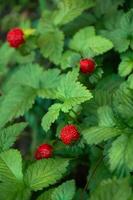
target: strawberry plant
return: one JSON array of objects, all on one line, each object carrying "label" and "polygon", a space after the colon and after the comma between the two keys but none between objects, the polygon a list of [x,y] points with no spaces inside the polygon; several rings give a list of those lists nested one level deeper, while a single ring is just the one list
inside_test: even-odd
[{"label": "strawberry plant", "polygon": [[22,0],[14,1],[4,1],[0,6],[1,15],[0,46],[0,147],[0,200],[120,200],[133,200],[133,100],[133,2],[124,0],[46,0],[32,1]]}]

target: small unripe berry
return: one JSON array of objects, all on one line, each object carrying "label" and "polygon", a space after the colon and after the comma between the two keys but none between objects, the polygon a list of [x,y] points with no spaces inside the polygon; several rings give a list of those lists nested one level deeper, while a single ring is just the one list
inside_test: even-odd
[{"label": "small unripe berry", "polygon": [[71,125],[67,125],[63,128],[62,129],[60,134],[60,138],[63,143],[67,145],[68,145],[78,140],[80,136],[78,131],[76,127],[77,126]]},{"label": "small unripe berry", "polygon": [[47,158],[45,159],[52,157],[53,149],[53,147],[51,145],[47,144],[43,144],[41,145],[37,148],[37,149],[35,153],[35,156],[36,160],[41,160],[39,159]]},{"label": "small unripe berry", "polygon": [[89,74],[93,73],[95,69],[95,64],[94,60],[90,59],[82,59],[80,62],[80,70],[82,73]]},{"label": "small unripe berry", "polygon": [[7,34],[7,40],[10,46],[14,48],[18,48],[25,42],[24,33],[22,29],[18,28],[14,28],[10,30]]}]

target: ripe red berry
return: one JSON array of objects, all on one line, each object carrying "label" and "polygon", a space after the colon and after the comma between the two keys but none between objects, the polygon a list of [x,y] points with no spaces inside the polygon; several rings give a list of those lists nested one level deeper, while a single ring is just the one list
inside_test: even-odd
[{"label": "ripe red berry", "polygon": [[45,158],[49,158],[52,157],[53,149],[53,147],[51,145],[47,144],[43,144],[41,145],[37,148],[37,149],[35,153],[35,158],[38,160]]},{"label": "ripe red berry", "polygon": [[80,136],[78,131],[76,127],[73,125],[67,125],[61,130],[60,137],[61,139],[64,144],[68,145],[72,143],[73,142],[78,140]]},{"label": "ripe red berry", "polygon": [[86,74],[86,73],[90,74],[94,72],[95,68],[95,64],[94,60],[90,59],[82,59],[80,62],[80,68],[81,72]]},{"label": "ripe red berry", "polygon": [[11,47],[16,48],[21,47],[19,46],[25,42],[24,36],[24,33],[22,29],[18,28],[14,28],[10,30],[7,34],[7,40]]}]

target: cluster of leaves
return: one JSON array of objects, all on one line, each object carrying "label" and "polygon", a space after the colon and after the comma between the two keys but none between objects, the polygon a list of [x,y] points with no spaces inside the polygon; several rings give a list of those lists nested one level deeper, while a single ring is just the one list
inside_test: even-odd
[{"label": "cluster of leaves", "polygon": [[[9,29],[11,24],[22,28],[28,36],[24,44],[18,49],[12,49],[6,41],[1,41],[0,56],[0,78],[1,82],[0,95],[0,200],[28,200],[32,199],[39,200],[119,200],[133,200],[132,182],[133,162],[133,66],[133,5],[132,1],[117,0],[81,0],[66,0],[46,1],[40,0],[38,9],[35,18],[24,16],[24,13],[18,14],[18,10],[21,9],[30,14],[30,7],[25,11],[25,6],[29,5],[29,1],[23,1],[18,2],[24,5],[17,10],[16,6],[16,15],[12,17],[12,11],[6,15],[1,19],[2,30],[3,35]],[[67,147],[60,142],[59,136],[61,128],[68,123],[77,125],[80,135],[80,140],[74,144]],[[33,157],[34,152],[38,145],[45,142],[50,143],[54,149],[54,154],[52,158],[35,161]],[[96,66],[94,73],[86,75],[82,74],[79,69],[79,63],[82,58],[90,58],[95,60]],[[29,140],[30,145],[22,147],[18,144],[22,139],[25,142]],[[0,6],[0,10],[7,7],[6,3]],[[33,3],[32,8],[36,10],[36,4]],[[87,166],[87,174],[82,175]],[[13,0],[9,7],[16,4]],[[21,16],[19,20],[15,16]],[[19,137],[22,132],[24,133]]]}]

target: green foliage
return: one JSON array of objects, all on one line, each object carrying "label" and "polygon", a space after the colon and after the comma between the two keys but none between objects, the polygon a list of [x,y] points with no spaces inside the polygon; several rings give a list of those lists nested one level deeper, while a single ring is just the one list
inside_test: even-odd
[{"label": "green foliage", "polygon": [[23,177],[22,170],[22,159],[19,152],[16,150],[11,150],[4,152],[0,154],[0,180],[2,181],[6,181],[6,179],[9,183],[13,183],[17,181],[22,181]]},{"label": "green foliage", "polygon": [[31,108],[34,102],[36,94],[36,92],[33,88],[29,87],[25,87],[22,86],[18,87],[14,87],[14,89],[10,90],[3,98],[0,105],[0,111],[1,115],[0,120],[0,127],[3,127],[6,123],[14,118],[21,116],[27,111]]},{"label": "green foliage", "polygon": [[94,6],[94,2],[91,0],[82,0],[84,1],[76,0],[64,0],[62,1],[57,1],[58,3],[58,8],[59,8],[57,12],[55,14],[54,24],[59,25],[65,24],[71,21],[75,18],[79,16],[83,11],[93,6]]},{"label": "green foliage", "polygon": [[50,28],[45,30],[39,38],[38,41],[38,45],[40,48],[42,54],[45,58],[49,58],[50,60],[56,64],[58,64],[60,59],[61,59],[61,55],[63,50],[63,47],[64,43],[63,45],[64,35],[62,31],[60,31],[57,27],[56,29],[51,27]]},{"label": "green foliage", "polygon": [[132,135],[125,135],[126,134],[119,136],[112,144],[112,146],[109,150],[109,162],[111,171],[113,171],[119,169],[119,172],[130,171],[132,171],[133,169],[132,151],[133,139]]},{"label": "green foliage", "polygon": [[45,114],[42,120],[42,126],[45,131],[48,131],[52,123],[58,118],[60,110],[61,110],[62,105],[60,104],[53,104],[49,109],[49,110],[46,114],[46,116]]},{"label": "green foliage", "polygon": [[126,76],[130,74],[133,70],[133,56],[131,52],[129,52],[124,54],[121,56],[121,58],[122,60],[120,64],[119,65],[119,72],[120,76]]},{"label": "green foliage", "polygon": [[85,130],[84,129],[82,133],[83,135],[83,136],[88,144],[97,144],[102,142],[119,135],[122,134],[122,130],[116,127],[92,127],[90,128]]},{"label": "green foliage", "polygon": [[54,200],[72,200],[74,196],[75,190],[75,185],[74,181],[68,181],[64,183],[55,189],[52,194],[51,199]]},{"label": "green foliage", "polygon": [[54,200],[72,200],[74,196],[75,192],[75,184],[73,180],[69,181],[67,181],[56,188],[55,189],[51,189],[45,192],[41,195],[40,196],[37,200],[47,200],[45,199]]},{"label": "green foliage", "polygon": [[31,190],[35,191],[40,190],[45,187],[47,187],[52,184],[56,183],[63,175],[66,171],[66,167],[67,168],[69,163],[68,160],[62,159],[60,159],[56,158],[58,159],[53,159],[43,160],[36,162],[29,166],[29,167],[26,172],[25,177],[24,176],[25,183]]},{"label": "green foliage", "polygon": [[0,151],[4,151],[7,150],[13,145],[17,138],[20,133],[25,128],[27,124],[25,123],[19,123],[15,124],[6,128],[1,129],[0,132]]},{"label": "green foliage", "polygon": [[[20,0],[18,1],[13,0],[11,1],[7,0],[0,4],[0,11],[1,15],[0,22],[1,26],[0,37],[0,150],[0,200],[86,200],[133,200],[133,183],[132,179],[133,169],[133,78],[133,5],[132,0],[57,0],[39,0],[37,5],[35,1]],[[75,141],[69,145],[65,145],[60,138],[61,129],[68,124],[73,124],[78,130],[80,137]],[[24,33],[24,43],[18,48],[12,48],[6,36],[8,31],[15,27],[20,27]],[[93,58],[95,64],[93,73],[82,73],[80,60]],[[47,160],[44,155],[49,153],[49,149],[45,149],[43,144],[50,144],[52,153]],[[18,43],[17,35],[17,31],[15,36],[11,35],[12,40],[16,39]],[[36,157],[39,153],[44,158],[40,160]],[[88,64],[88,68],[94,67]],[[71,132],[67,131],[68,137]]]},{"label": "green foliage", "polygon": [[81,53],[84,56],[89,57],[93,57],[104,53],[112,48],[113,46],[112,42],[105,38],[100,36],[95,35],[95,31],[94,27],[90,27],[92,26],[81,29],[78,33],[76,33],[70,43],[70,48]]},{"label": "green foliage", "polygon": [[118,23],[118,25],[116,29],[112,29],[111,31],[104,31],[103,34],[107,37],[112,40],[113,43],[116,50],[121,53],[121,52],[125,52],[129,47],[133,48],[132,41],[133,43],[132,39],[133,33],[132,35],[133,25],[132,19],[133,15],[133,10],[131,9],[130,11],[125,14],[125,13],[122,15]]},{"label": "green foliage", "polygon": [[128,200],[130,198],[131,194],[131,189],[128,183],[128,181],[123,179],[121,180],[112,179],[111,181],[110,179],[102,182],[101,183],[98,188],[96,188],[95,192],[92,193],[94,194],[92,194],[90,199],[93,200],[112,200],[110,199],[116,200],[120,198],[122,199],[120,200]]}]

